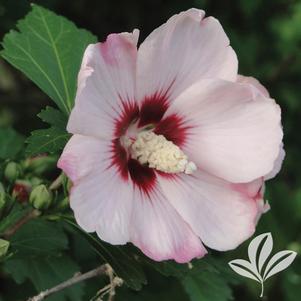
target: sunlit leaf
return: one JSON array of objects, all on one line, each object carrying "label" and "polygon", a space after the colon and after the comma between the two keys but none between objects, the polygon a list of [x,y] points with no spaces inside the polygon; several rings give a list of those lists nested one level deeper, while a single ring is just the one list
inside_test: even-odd
[{"label": "sunlit leaf", "polygon": [[78,29],[74,24],[63,17],[59,16],[48,10],[34,4],[31,11],[24,19],[19,21],[17,25],[18,31],[12,30],[5,36],[2,44],[4,49],[1,53],[3,58],[5,59],[15,67],[23,72],[45,92],[57,105],[64,113],[68,114],[72,110],[76,89],[76,80],[83,53],[88,44],[96,42],[96,38],[92,34],[85,30]]}]

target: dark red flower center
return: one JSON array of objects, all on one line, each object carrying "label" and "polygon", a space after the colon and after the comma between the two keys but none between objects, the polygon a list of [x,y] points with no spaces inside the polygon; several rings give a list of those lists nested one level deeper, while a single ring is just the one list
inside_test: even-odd
[{"label": "dark red flower center", "polygon": [[[160,95],[156,93],[153,96],[147,97],[142,101],[140,106],[140,108],[136,102],[122,101],[122,110],[119,118],[115,120],[115,138],[112,142],[111,152],[112,154],[111,161],[111,165],[116,166],[121,177],[126,181],[130,178],[137,187],[143,192],[147,194],[153,189],[156,182],[156,177],[157,171],[145,165],[141,165],[140,162],[130,156],[122,143],[122,136],[126,134],[129,128],[134,124],[139,128],[144,128],[150,126],[153,128],[153,132],[158,135],[162,135],[168,140],[180,147],[184,145],[187,137],[188,126],[183,123],[183,118],[176,114],[174,114],[164,117],[169,105],[166,95]],[[170,176],[171,175],[160,171],[160,175]]]}]

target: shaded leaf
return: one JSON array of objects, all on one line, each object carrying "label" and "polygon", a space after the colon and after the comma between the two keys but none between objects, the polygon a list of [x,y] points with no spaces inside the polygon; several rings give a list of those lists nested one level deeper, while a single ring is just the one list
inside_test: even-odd
[{"label": "shaded leaf", "polygon": [[[19,284],[23,283],[26,279],[30,279],[38,292],[48,289],[72,277],[77,272],[80,270],[79,266],[68,256],[63,255],[58,257],[39,257],[23,259],[11,259],[5,262],[5,270],[10,273],[14,280]],[[83,287],[83,282],[63,290],[48,298],[49,301],[63,301],[67,300],[81,301],[84,294]]]},{"label": "shaded leaf", "polygon": [[11,31],[5,36],[2,44],[4,49],[1,53],[4,58],[15,67],[23,72],[47,94],[65,114],[69,114],[72,108],[76,90],[76,79],[84,51],[88,44],[96,42],[96,38],[92,34],[85,30],[78,29],[74,24],[63,17],[57,15],[52,12],[37,5],[32,5],[32,11],[28,13],[25,19],[19,21],[17,25],[18,31]]},{"label": "shaded leaf", "polygon": [[231,289],[227,282],[227,278],[219,271],[214,269],[201,269],[197,268],[191,270],[181,281],[191,301],[223,301],[232,300],[233,298]]},{"label": "shaded leaf", "polygon": [[179,264],[173,261],[166,261],[158,262],[154,261],[147,257],[143,254],[139,254],[139,257],[142,258],[142,262],[147,264],[147,265],[161,273],[162,275],[167,276],[183,277],[187,275],[188,274],[190,270],[187,264]]},{"label": "shaded leaf", "polygon": [[37,218],[29,222],[22,226],[11,238],[11,246],[15,253],[17,257],[25,257],[27,260],[31,257],[35,257],[38,255],[55,255],[57,256],[59,252],[67,248],[68,242],[67,237],[60,226],[56,223],[46,221],[39,218]]},{"label": "shaded leaf", "polygon": [[[23,283],[26,279],[30,279],[38,292],[50,288],[55,285],[72,277],[74,273],[79,271],[79,267],[71,258],[64,255],[63,251],[67,249],[68,245],[67,237],[61,226],[57,223],[46,221],[40,218],[36,218],[23,225],[11,238],[11,249],[14,255],[4,262],[4,269],[11,274],[14,280],[18,283]],[[65,301],[67,295],[70,300],[80,301],[83,294],[81,286],[75,286],[59,294],[49,298],[49,300],[58,301]]]},{"label": "shaded leaf", "polygon": [[13,225],[14,224],[20,219],[27,214],[30,210],[29,208],[25,208],[19,204],[17,203],[15,203],[13,207],[10,211],[5,217],[0,220],[0,234],[4,233],[6,229]]},{"label": "shaded leaf", "polygon": [[57,128],[62,129],[66,129],[67,121],[67,116],[60,111],[49,106],[46,107],[46,108],[41,111],[38,115],[39,118],[43,121]]},{"label": "shaded leaf", "polygon": [[25,152],[29,155],[34,155],[44,153],[48,153],[53,154],[58,152],[62,150],[69,139],[72,136],[64,130],[56,127],[51,127],[47,129],[42,129],[33,131],[30,136],[26,141],[28,145]]},{"label": "shaded leaf", "polygon": [[143,284],[146,284],[146,280],[144,272],[141,267],[139,263],[135,260],[134,255],[127,246],[116,246],[106,243],[102,241],[97,237],[84,231],[77,225],[73,222],[68,219],[64,220],[70,225],[88,241],[90,245],[103,261],[105,263],[109,263],[112,267],[117,275],[124,280],[126,285],[135,290],[141,289]]},{"label": "shaded leaf", "polygon": [[24,138],[13,129],[11,128],[0,128],[0,159],[12,159],[16,156],[18,152],[20,152],[24,144]]}]

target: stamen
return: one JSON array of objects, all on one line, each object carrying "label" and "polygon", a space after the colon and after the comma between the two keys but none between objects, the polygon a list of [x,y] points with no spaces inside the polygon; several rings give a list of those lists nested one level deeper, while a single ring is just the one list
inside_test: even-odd
[{"label": "stamen", "polygon": [[143,131],[138,134],[137,138],[130,148],[132,158],[138,160],[142,164],[148,164],[149,167],[168,173],[178,173],[183,172],[187,174],[191,174],[197,169],[196,165],[192,162],[187,160],[189,159],[180,148],[172,142],[167,140],[163,135],[157,135],[150,131]]}]

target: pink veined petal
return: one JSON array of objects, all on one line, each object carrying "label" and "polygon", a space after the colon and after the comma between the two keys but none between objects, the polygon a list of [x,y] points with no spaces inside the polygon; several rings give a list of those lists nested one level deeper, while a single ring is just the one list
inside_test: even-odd
[{"label": "pink veined petal", "polygon": [[[269,93],[265,87],[256,79],[252,77],[242,76],[243,75],[238,75],[237,82],[242,83],[249,84],[258,90],[267,98],[269,98]],[[265,177],[265,181],[273,178],[278,174],[281,169],[282,163],[285,157],[285,153],[283,143],[282,143],[279,149],[279,153],[277,158],[274,163],[274,167],[272,171],[268,173]],[[266,98],[262,99],[265,100],[265,99]]]},{"label": "pink veined petal", "polygon": [[133,210],[131,218],[131,240],[135,245],[141,249],[144,254],[157,261],[172,259],[179,263],[183,263],[188,262],[196,257],[203,257],[207,252],[200,240],[193,232],[188,224],[184,222],[182,218],[170,204],[163,194],[159,187],[153,191],[149,197],[138,190],[135,190],[135,196],[133,204]]},{"label": "pink veined petal", "polygon": [[285,151],[283,147],[283,143],[282,142],[279,149],[279,153],[278,156],[275,161],[274,164],[272,171],[271,171],[266,175],[265,176],[265,180],[269,180],[273,178],[280,172],[284,158],[285,158]]},{"label": "pink veined petal", "polygon": [[267,90],[256,78],[248,76],[238,75],[237,80],[238,83],[249,84],[253,86],[261,92],[265,97],[269,98],[270,96],[268,91]]},{"label": "pink veined petal", "polygon": [[264,182],[265,178],[262,177],[260,178],[248,183],[243,183],[233,184],[232,183],[231,188],[239,192],[240,192],[249,198],[254,200],[256,204],[257,208],[256,223],[256,225],[262,214],[266,213],[270,208],[270,206],[268,202],[264,200],[265,183]]},{"label": "pink veined petal", "polygon": [[196,257],[204,256],[206,251],[199,239],[181,217],[163,196],[161,192],[156,190],[147,195],[130,181],[123,180],[116,168],[110,164],[110,146],[107,141],[79,135],[74,135],[67,144],[57,166],[62,169],[73,182],[70,197],[70,205],[74,212],[77,223],[87,232],[96,232],[101,239],[112,244],[124,244],[130,241],[136,245],[148,256],[155,260],[173,259],[179,262],[187,262]]},{"label": "pink veined petal", "polygon": [[110,166],[110,147],[109,142],[90,137],[78,135],[74,135],[68,142],[58,163],[58,167],[62,169],[72,181],[73,185],[70,196],[70,205],[74,212],[77,223],[87,232],[92,232],[97,231],[98,236],[102,239],[112,244],[126,244],[129,240],[129,226],[132,207],[133,195],[133,190],[132,186],[122,179],[114,166]]},{"label": "pink veined petal", "polygon": [[137,99],[143,101],[144,97],[149,97],[157,93],[163,95],[168,94],[169,100],[172,100],[192,84],[203,78],[222,78],[231,81],[236,81],[238,64],[236,54],[229,45],[229,40],[219,22],[215,18],[211,17],[204,18],[205,12],[201,10],[191,9],[172,17],[164,24],[152,32],[140,46],[138,52],[137,75]]},{"label": "pink veined petal", "polygon": [[135,98],[135,82],[137,51],[138,30],[134,30],[133,33],[110,34],[104,43],[90,44],[85,51],[81,67],[78,78],[78,88],[74,107],[71,113],[67,127],[68,131],[74,134],[79,134],[92,136],[102,138],[112,138],[114,134],[114,123],[120,116],[123,112],[124,106],[131,104]]},{"label": "pink veined petal", "polygon": [[271,207],[270,206],[268,202],[264,200],[265,184],[264,182],[263,184],[256,198],[255,198],[257,206],[258,211],[256,219],[256,223],[257,223],[261,216],[263,214],[269,211]]},{"label": "pink veined petal", "polygon": [[194,174],[190,176],[182,174],[177,176],[172,179],[164,177],[159,177],[158,181],[165,195],[169,200],[172,205],[200,238],[205,245],[213,249],[223,251],[235,248],[254,233],[258,210],[257,203],[254,199],[263,181],[251,183],[252,187],[237,188],[232,186],[232,184],[217,178],[198,170]]},{"label": "pink veined petal", "polygon": [[261,93],[257,93],[250,85],[240,84],[216,79],[200,80],[179,96],[166,112],[166,116],[177,114],[185,117],[185,122],[190,128],[184,150],[191,160],[197,164],[199,168],[209,173],[233,183],[249,182],[261,177],[272,171],[282,140],[281,114],[279,106],[271,99],[265,98]]},{"label": "pink veined petal", "polygon": [[229,184],[231,188],[238,192],[240,192],[244,195],[250,198],[257,198],[260,193],[261,197],[263,196],[263,192],[262,188],[264,185],[264,181],[263,177],[262,177],[248,183],[241,183]]}]

